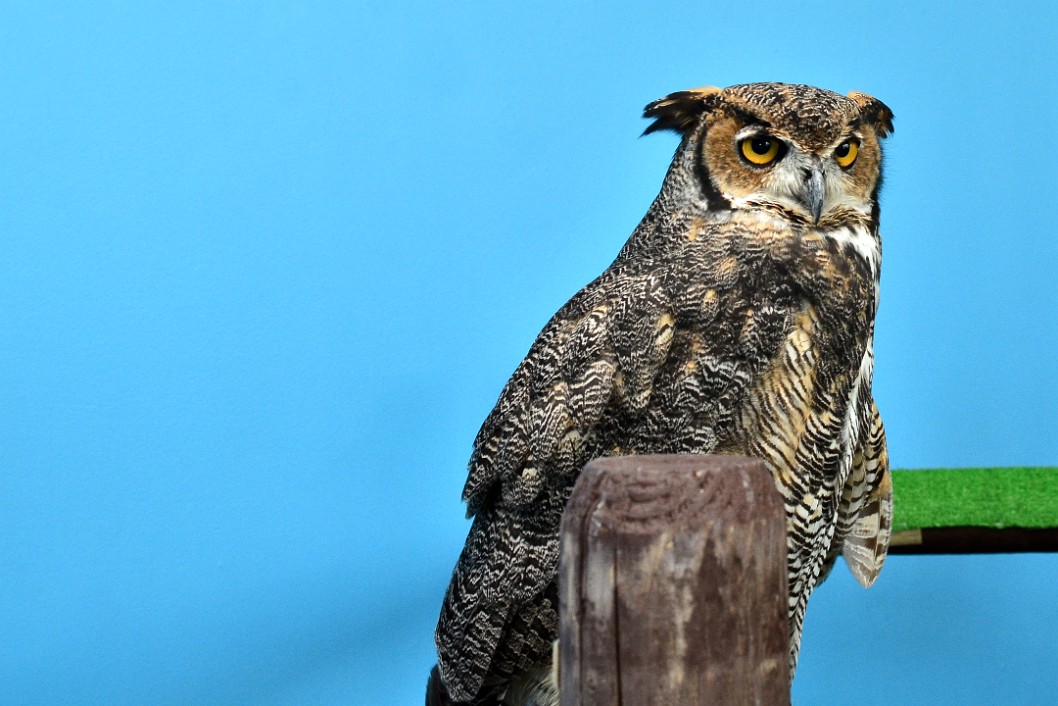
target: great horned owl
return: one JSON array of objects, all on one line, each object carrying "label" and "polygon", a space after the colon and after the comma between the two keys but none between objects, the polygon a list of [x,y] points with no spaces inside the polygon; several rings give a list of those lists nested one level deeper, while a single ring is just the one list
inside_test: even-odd
[{"label": "great horned owl", "polygon": [[844,96],[805,85],[761,83],[676,92],[646,106],[644,116],[654,120],[644,134],[669,128],[683,136],[658,196],[611,266],[577,294],[551,319],[511,378],[476,438],[463,497],[474,520],[445,597],[435,636],[439,658],[428,685],[427,704],[556,704],[548,673],[558,623],[556,574],[560,517],[580,469],[595,456],[648,453],[739,454],[765,459],[784,498],[787,518],[791,664],[795,666],[807,599],[841,552],[859,583],[869,587],[878,574],[887,551],[891,513],[891,488],[883,427],[872,397],[873,335],[880,267],[879,204],[882,158],[880,141],[892,130],[892,113],[882,102],[859,92]]}]

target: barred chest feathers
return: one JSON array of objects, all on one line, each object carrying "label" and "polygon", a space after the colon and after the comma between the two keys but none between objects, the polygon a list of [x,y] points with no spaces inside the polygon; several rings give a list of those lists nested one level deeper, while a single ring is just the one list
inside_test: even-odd
[{"label": "barred chest feathers", "polygon": [[473,522],[444,599],[436,632],[438,663],[430,678],[426,703],[435,706],[454,704],[540,706],[557,703],[552,675],[552,644],[558,634],[557,595],[558,533],[562,512],[581,467],[595,457],[620,454],[677,453],[738,453],[764,459],[786,504],[790,663],[796,665],[808,596],[842,554],[856,579],[868,587],[879,574],[888,546],[892,498],[884,431],[872,394],[873,340],[881,255],[878,196],[881,184],[881,140],[892,131],[892,114],[882,102],[858,92],[843,96],[809,86],[763,83],[677,92],[648,105],[644,115],[654,120],[646,132],[674,130],[682,139],[656,199],[611,266],[566,303],[547,324],[503,390],[476,437],[463,496]]}]

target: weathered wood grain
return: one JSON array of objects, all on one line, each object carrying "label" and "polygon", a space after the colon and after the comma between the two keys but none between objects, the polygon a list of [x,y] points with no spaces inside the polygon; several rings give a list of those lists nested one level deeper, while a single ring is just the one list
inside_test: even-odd
[{"label": "weathered wood grain", "polygon": [[619,456],[595,460],[583,470],[563,517],[560,564],[560,680],[563,706],[683,706],[717,704],[789,705],[787,592],[784,509],[771,477],[761,461],[741,456]]}]

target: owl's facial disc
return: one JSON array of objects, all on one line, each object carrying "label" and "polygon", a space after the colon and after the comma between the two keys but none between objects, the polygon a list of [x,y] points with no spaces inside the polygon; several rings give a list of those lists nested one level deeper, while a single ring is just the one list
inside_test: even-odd
[{"label": "owl's facial disc", "polygon": [[717,191],[737,210],[755,210],[825,228],[832,216],[836,223],[838,213],[857,212],[868,215],[871,210],[870,196],[874,180],[871,171],[877,166],[877,150],[874,143],[867,144],[860,135],[849,132],[826,143],[803,145],[794,137],[763,122],[744,122],[724,116],[705,133],[705,143],[700,156]]},{"label": "owl's facial disc", "polygon": [[749,205],[760,202],[776,203],[810,218],[813,223],[818,223],[824,207],[826,193],[823,164],[818,156],[804,152],[786,139],[772,134],[767,127],[757,124],[744,127],[734,135],[735,151],[740,158],[748,180],[732,185],[749,187],[750,193],[744,195]]}]

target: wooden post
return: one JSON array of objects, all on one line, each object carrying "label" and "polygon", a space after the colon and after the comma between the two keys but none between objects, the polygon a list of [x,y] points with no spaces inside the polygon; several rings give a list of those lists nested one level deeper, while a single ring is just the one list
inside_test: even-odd
[{"label": "wooden post", "polygon": [[560,674],[562,706],[634,706],[789,705],[788,636],[785,519],[782,501],[762,461],[743,457],[679,455],[601,458],[588,464],[578,480],[562,520],[560,564]]}]

